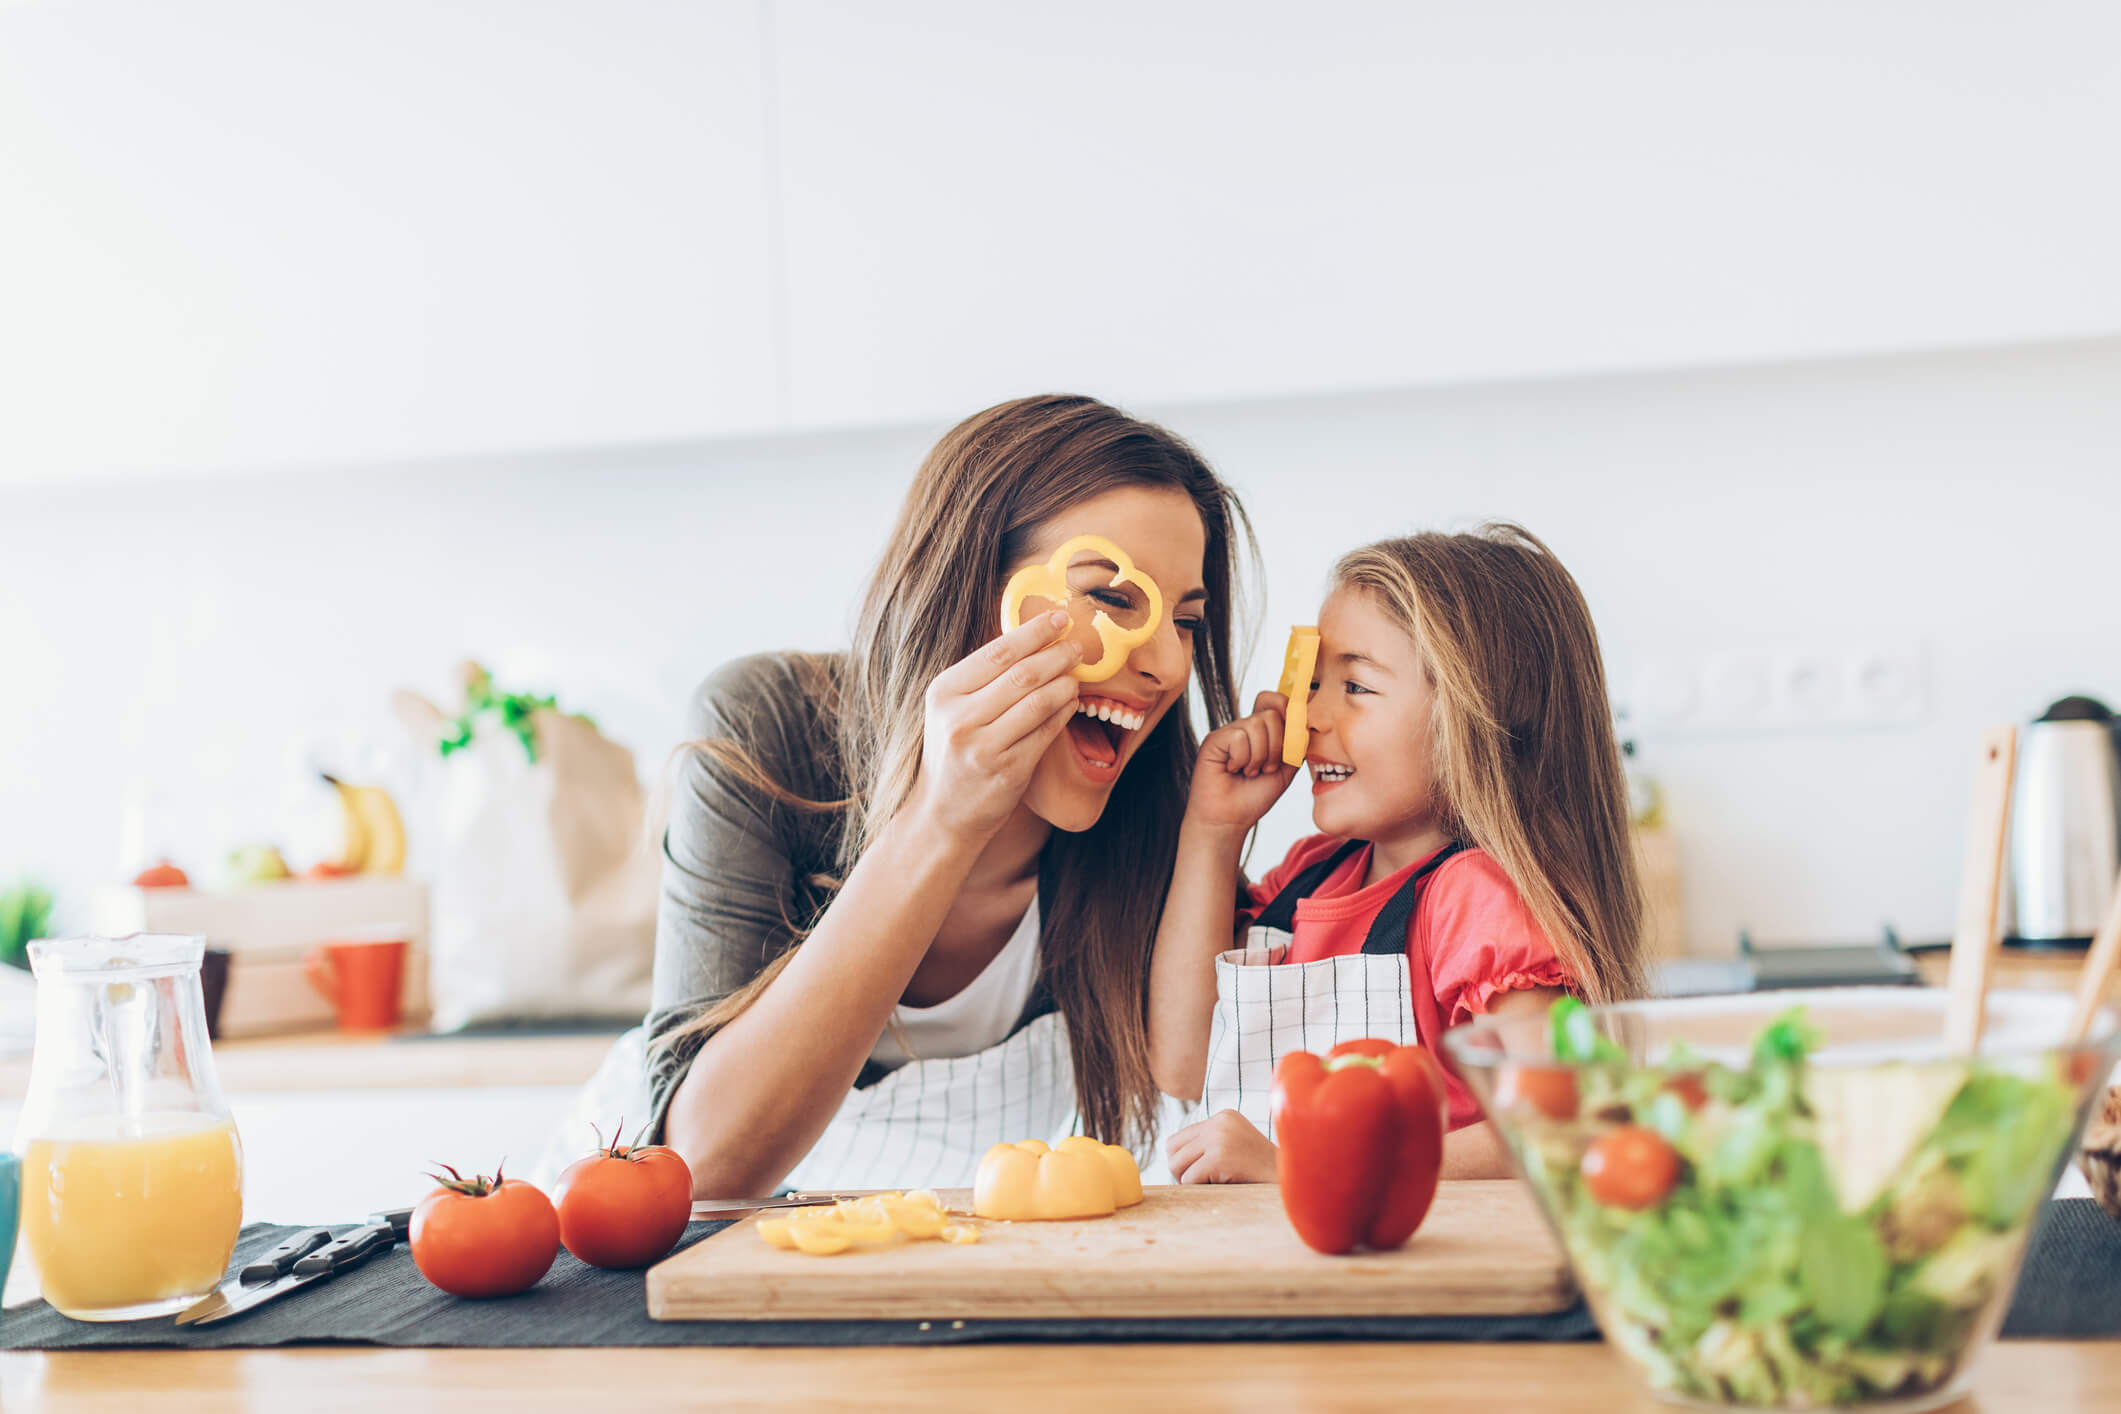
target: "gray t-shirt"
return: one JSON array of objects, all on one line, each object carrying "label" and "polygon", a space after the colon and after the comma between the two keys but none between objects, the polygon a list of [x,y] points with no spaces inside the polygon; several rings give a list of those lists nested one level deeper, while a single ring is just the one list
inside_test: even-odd
[{"label": "gray t-shirt", "polygon": [[[675,773],[663,854],[651,1009],[646,1020],[653,1139],[660,1140],[670,1099],[710,1032],[696,1032],[666,1048],[656,1042],[748,983],[817,917],[831,898],[843,815],[789,804],[732,765],[701,751],[684,751]],[[686,741],[725,741],[741,749],[771,781],[807,801],[834,802],[846,795],[831,710],[845,655],[774,653],[735,659],[706,678],[689,713]],[[1044,987],[1036,987],[1017,1026],[1053,1008]],[[876,1083],[888,1070],[872,1060],[857,1078],[857,1088]]]}]

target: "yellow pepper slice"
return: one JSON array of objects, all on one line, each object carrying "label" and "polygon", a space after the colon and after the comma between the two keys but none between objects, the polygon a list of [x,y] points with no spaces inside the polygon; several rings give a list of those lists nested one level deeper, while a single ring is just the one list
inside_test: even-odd
[{"label": "yellow pepper slice", "polygon": [[983,1157],[975,1180],[973,1212],[981,1217],[1003,1220],[1062,1220],[1109,1216],[1125,1203],[1140,1202],[1139,1171],[1127,1150],[1078,1136],[1051,1150],[1041,1141],[994,1145]]},{"label": "yellow pepper slice", "polygon": [[1082,596],[1071,589],[1067,570],[1075,555],[1091,551],[1110,561],[1117,572],[1103,587],[1111,589],[1130,582],[1141,587],[1149,603],[1148,613],[1141,625],[1124,629],[1100,607],[1091,622],[1102,649],[1099,659],[1076,666],[1071,675],[1083,682],[1100,682],[1118,674],[1133,649],[1149,641],[1160,625],[1164,611],[1160,590],[1153,579],[1139,571],[1129,556],[1110,541],[1090,534],[1065,541],[1045,563],[1026,566],[1013,573],[1004,590],[1003,621],[1005,632],[1019,627],[1023,602],[1034,597],[1065,604]]},{"label": "yellow pepper slice", "polygon": [[936,1238],[945,1224],[943,1213],[939,1206],[917,1202],[903,1197],[896,1197],[884,1206],[891,1222],[910,1239],[923,1240]]},{"label": "yellow pepper slice", "polygon": [[[924,1189],[911,1195],[892,1192],[790,1210],[754,1221],[759,1234],[770,1246],[817,1255],[834,1255],[855,1247],[888,1245],[903,1239],[926,1240],[944,1236],[949,1225],[939,1196]],[[955,1242],[978,1241],[976,1230],[968,1237],[946,1238]]]},{"label": "yellow pepper slice", "polygon": [[978,1229],[968,1224],[954,1223],[943,1227],[939,1235],[941,1240],[952,1244],[963,1245],[975,1244],[982,1239]]},{"label": "yellow pepper slice", "polygon": [[846,1251],[853,1243],[842,1224],[837,1221],[823,1218],[790,1222],[790,1235],[797,1250],[813,1255],[832,1255]]},{"label": "yellow pepper slice", "polygon": [[1308,701],[1316,674],[1316,665],[1320,644],[1319,630],[1313,626],[1295,626],[1291,630],[1278,690],[1287,700],[1282,760],[1288,766],[1302,766],[1308,752]]}]

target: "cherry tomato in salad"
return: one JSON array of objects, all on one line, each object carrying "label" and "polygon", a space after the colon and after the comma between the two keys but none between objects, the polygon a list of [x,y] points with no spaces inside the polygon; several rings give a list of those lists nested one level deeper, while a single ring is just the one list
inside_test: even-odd
[{"label": "cherry tomato in salad", "polygon": [[669,1252],[683,1234],[691,1213],[692,1177],[684,1159],[667,1146],[625,1146],[615,1141],[571,1165],[561,1176],[554,1190],[561,1242],[577,1259],[599,1268],[624,1269],[646,1266]]},{"label": "cherry tomato in salad", "polygon": [[415,1208],[409,1228],[409,1247],[422,1276],[437,1287],[459,1297],[486,1298],[515,1294],[533,1285],[550,1269],[559,1249],[559,1222],[552,1204],[541,1190],[522,1180],[505,1180],[499,1171],[490,1179],[479,1175],[466,1179],[444,1164],[449,1176]]},{"label": "cherry tomato in salad", "polygon": [[1574,1073],[1567,1068],[1525,1065],[1506,1069],[1499,1083],[1496,1099],[1499,1108],[1506,1110],[1526,1106],[1532,1107],[1551,1120],[1566,1120],[1575,1117],[1579,1106],[1578,1090]]},{"label": "cherry tomato in salad", "polygon": [[1700,1110],[1707,1102],[1709,1097],[1703,1080],[1699,1072],[1685,1072],[1673,1076],[1664,1082],[1661,1089],[1678,1097],[1690,1112]]},{"label": "cherry tomato in salad", "polygon": [[1640,1211],[1656,1205],[1672,1190],[1678,1179],[1680,1159],[1676,1149],[1656,1131],[1638,1126],[1621,1126],[1600,1136],[1583,1155],[1580,1168],[1587,1190],[1596,1201],[1607,1206]]}]

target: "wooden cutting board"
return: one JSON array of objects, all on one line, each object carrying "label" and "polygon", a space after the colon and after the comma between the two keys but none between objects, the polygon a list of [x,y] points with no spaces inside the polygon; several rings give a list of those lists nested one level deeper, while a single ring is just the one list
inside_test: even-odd
[{"label": "wooden cutting board", "polygon": [[[1294,1316],[1535,1314],[1561,1310],[1576,1299],[1567,1264],[1528,1191],[1517,1181],[1444,1182],[1426,1222],[1406,1247],[1389,1253],[1325,1257],[1303,1246],[1286,1220],[1275,1185],[1150,1187],[1142,1203],[1107,1219],[1054,1223],[982,1223],[982,1242],[969,1246],[926,1241],[823,1257],[769,1247],[744,1220],[652,1268],[647,1279],[649,1314],[657,1320],[864,1320],[1207,1317],[1272,1314]],[[969,1208],[968,1190],[944,1190],[941,1195],[952,1208]]]}]

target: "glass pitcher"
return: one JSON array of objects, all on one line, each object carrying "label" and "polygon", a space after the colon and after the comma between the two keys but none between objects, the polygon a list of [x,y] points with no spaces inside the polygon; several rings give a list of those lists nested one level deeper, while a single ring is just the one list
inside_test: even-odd
[{"label": "glass pitcher", "polygon": [[21,1229],[46,1300],[66,1316],[91,1322],[136,1319],[178,1312],[212,1290],[228,1263],[241,1224],[242,1148],[216,1077],[207,1036],[200,970],[205,941],[196,937],[137,935],[122,939],[39,940],[27,947],[37,986],[37,1015],[30,1081],[14,1145],[21,1158]]}]

